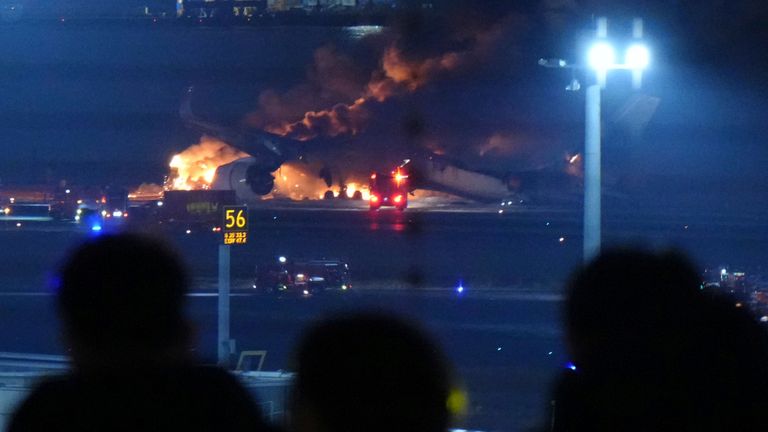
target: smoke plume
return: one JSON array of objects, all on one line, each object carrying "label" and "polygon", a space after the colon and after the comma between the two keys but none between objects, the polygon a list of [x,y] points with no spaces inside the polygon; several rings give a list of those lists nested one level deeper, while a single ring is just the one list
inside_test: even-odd
[{"label": "smoke plume", "polygon": [[[487,53],[488,49],[499,36],[500,28],[495,28],[474,33],[465,48],[421,58],[407,55],[395,39],[383,52],[378,65],[364,85],[357,85],[348,58],[336,52],[333,48],[325,47],[318,49],[315,54],[315,64],[310,70],[308,82],[281,95],[269,90],[262,93],[259,98],[259,109],[249,116],[249,124],[279,135],[305,141],[320,136],[356,135],[363,130],[371,117],[369,107],[373,102],[382,103],[394,97],[414,92],[441,76],[471,64]],[[302,105],[327,99],[328,94],[343,97],[352,102],[331,104],[329,109],[308,109],[295,116],[296,112]],[[308,96],[312,88],[321,94],[314,96]],[[334,71],[333,78],[323,79]]]}]

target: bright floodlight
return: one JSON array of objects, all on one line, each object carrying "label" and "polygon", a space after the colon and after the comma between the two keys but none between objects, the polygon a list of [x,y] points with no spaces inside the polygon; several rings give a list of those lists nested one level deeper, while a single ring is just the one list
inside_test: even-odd
[{"label": "bright floodlight", "polygon": [[614,48],[606,42],[599,42],[594,44],[589,51],[588,60],[589,66],[593,69],[599,71],[604,71],[610,69],[616,62]]},{"label": "bright floodlight", "polygon": [[636,44],[629,47],[626,53],[626,57],[625,61],[628,67],[635,70],[641,70],[647,68],[650,62],[650,54],[648,49],[645,45]]}]

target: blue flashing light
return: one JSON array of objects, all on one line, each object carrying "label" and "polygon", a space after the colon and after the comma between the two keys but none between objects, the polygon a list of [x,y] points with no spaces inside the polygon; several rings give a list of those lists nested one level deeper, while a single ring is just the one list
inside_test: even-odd
[{"label": "blue flashing light", "polygon": [[575,364],[571,362],[567,362],[565,366],[568,370],[569,369],[576,372],[577,368]]},{"label": "blue flashing light", "polygon": [[456,290],[457,294],[461,294],[464,292],[465,288],[463,285],[463,281],[461,280],[459,280],[459,282],[456,288]]},{"label": "blue flashing light", "polygon": [[94,232],[100,232],[102,230],[102,226],[97,224],[91,227],[91,230]]}]

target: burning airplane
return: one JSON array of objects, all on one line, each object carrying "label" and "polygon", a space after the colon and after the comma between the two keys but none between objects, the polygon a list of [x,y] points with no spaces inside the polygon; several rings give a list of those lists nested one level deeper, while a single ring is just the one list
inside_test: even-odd
[{"label": "burning airplane", "polygon": [[[182,104],[181,115],[186,124],[205,135],[200,143],[175,156],[171,162],[171,167],[175,174],[170,177],[169,189],[182,190],[199,189],[234,190],[239,200],[246,202],[260,201],[266,197],[282,197],[298,200],[328,198],[325,194],[334,184],[333,172],[340,172],[334,166],[344,162],[333,160],[319,145],[266,132],[238,131],[199,119],[191,112],[191,88]],[[410,192],[419,189],[442,192],[472,200],[488,202],[504,199],[516,193],[515,184],[490,175],[462,168],[445,157],[426,150],[411,154],[403,154],[402,159],[411,161],[408,168],[412,176]],[[338,179],[338,190],[333,195],[343,194],[352,199],[358,189],[363,200],[369,195],[363,175],[361,179]]]},{"label": "burning airplane", "polygon": [[[167,189],[197,189],[234,190],[241,201],[252,202],[270,198],[286,198],[297,200],[327,198],[331,195],[355,197],[369,194],[368,177],[372,171],[388,171],[404,160],[409,160],[410,192],[417,190],[435,191],[477,201],[490,202],[507,199],[518,194],[522,183],[529,182],[530,173],[518,169],[515,176],[499,175],[468,168],[455,157],[446,156],[437,142],[373,147],[364,145],[362,135],[377,109],[390,99],[415,93],[436,79],[478,62],[498,35],[500,29],[492,28],[464,37],[461,50],[444,52],[425,58],[410,58],[394,43],[383,51],[379,65],[365,83],[344,85],[344,91],[324,87],[324,82],[314,82],[323,96],[328,94],[351,102],[329,103],[331,99],[306,95],[303,86],[282,95],[270,90],[261,93],[258,110],[248,115],[242,127],[226,127],[195,116],[192,108],[193,90],[189,87],[181,105],[180,115],[185,124],[205,136],[199,144],[188,149],[171,162],[176,177]],[[322,68],[334,63],[334,53],[322,48],[316,51],[315,68],[308,77],[340,76],[335,69],[331,73]],[[549,170],[574,178],[578,166],[569,161],[571,175],[566,174],[566,166],[553,166],[560,162],[553,158]],[[476,150],[481,157],[506,145],[506,140],[496,140]],[[329,108],[307,110],[308,106],[326,103]]]}]

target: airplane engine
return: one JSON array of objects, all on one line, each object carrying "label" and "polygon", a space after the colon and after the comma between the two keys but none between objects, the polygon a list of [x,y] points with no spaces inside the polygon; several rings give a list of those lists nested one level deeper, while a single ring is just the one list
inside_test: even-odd
[{"label": "airplane engine", "polygon": [[258,159],[251,157],[246,157],[218,167],[212,184],[211,188],[215,190],[234,190],[239,201],[259,201],[262,196],[271,192],[274,186],[274,177],[272,173],[275,169],[272,164],[266,165],[260,163]]}]

